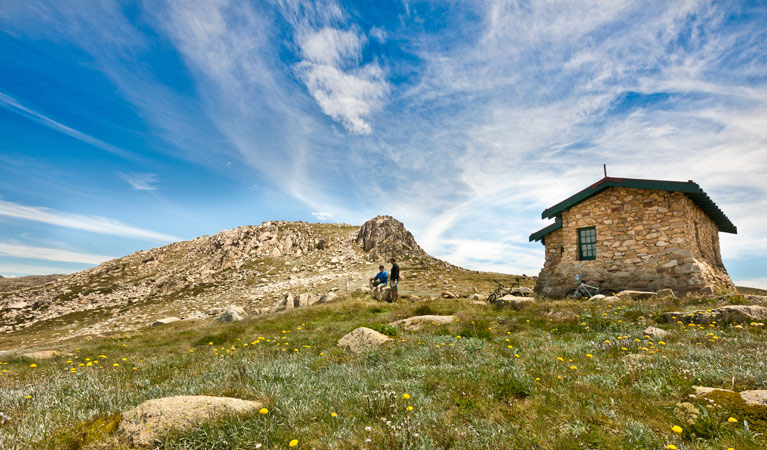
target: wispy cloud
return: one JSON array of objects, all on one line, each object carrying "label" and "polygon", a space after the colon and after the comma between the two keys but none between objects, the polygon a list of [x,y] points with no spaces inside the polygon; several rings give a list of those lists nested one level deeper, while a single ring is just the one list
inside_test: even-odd
[{"label": "wispy cloud", "polygon": [[109,218],[61,212],[43,207],[27,206],[12,202],[0,200],[0,216],[3,216],[32,221],[97,233],[118,236],[137,238],[150,241],[163,242],[179,241],[181,238],[136,227]]},{"label": "wispy cloud", "polygon": [[296,31],[297,39],[304,60],[296,65],[297,71],[311,94],[325,113],[334,119],[341,122],[348,131],[358,134],[369,134],[373,130],[366,119],[375,109],[379,108],[389,88],[382,69],[377,63],[373,62],[363,65],[358,65],[365,39],[355,28],[344,30],[331,27],[324,27],[318,30],[313,29],[311,25],[301,23]]},{"label": "wispy cloud", "polygon": [[91,136],[83,133],[54,120],[30,108],[24,106],[12,97],[4,93],[0,92],[0,106],[8,110],[32,119],[36,122],[93,146],[117,155],[122,157],[134,159],[135,155],[127,151]]},{"label": "wispy cloud", "polygon": [[120,172],[118,175],[135,190],[152,191],[157,189],[155,185],[157,182],[157,175],[153,173],[124,173]]},{"label": "wispy cloud", "polygon": [[114,258],[113,257],[76,252],[61,249],[38,247],[9,243],[0,243],[0,255],[22,258],[37,259],[43,260],[80,263],[89,264],[97,264]]}]

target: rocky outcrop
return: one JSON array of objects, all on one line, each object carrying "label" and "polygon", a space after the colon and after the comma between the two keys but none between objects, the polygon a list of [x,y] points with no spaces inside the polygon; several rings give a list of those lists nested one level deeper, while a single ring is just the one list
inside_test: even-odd
[{"label": "rocky outcrop", "polygon": [[353,353],[360,353],[373,350],[393,340],[382,333],[366,327],[361,327],[356,329],[339,339],[337,346],[347,350]]},{"label": "rocky outcrop", "polygon": [[150,400],[129,411],[122,413],[123,418],[117,431],[117,438],[126,445],[133,448],[150,448],[156,440],[171,431],[188,431],[205,422],[217,419],[227,415],[242,414],[257,411],[262,407],[262,403],[226,397],[196,396],[177,396]]},{"label": "rocky outcrop", "polygon": [[392,256],[398,260],[428,256],[417,243],[411,233],[404,227],[403,223],[390,216],[379,216],[366,222],[362,226],[357,234],[356,241],[367,255],[368,259],[372,261],[388,261]]}]

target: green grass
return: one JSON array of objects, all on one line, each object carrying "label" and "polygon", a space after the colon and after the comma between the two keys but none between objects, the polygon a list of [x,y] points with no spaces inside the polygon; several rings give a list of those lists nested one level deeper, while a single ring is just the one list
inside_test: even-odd
[{"label": "green grass", "polygon": [[[521,448],[562,449],[596,448],[605,449],[663,448],[670,443],[682,449],[764,448],[767,444],[767,408],[748,407],[735,397],[690,398],[693,384],[739,390],[767,388],[767,359],[755,356],[767,354],[765,326],[690,327],[656,323],[657,313],[672,309],[694,309],[709,303],[705,298],[611,304],[538,299],[536,306],[519,311],[476,304],[466,300],[437,300],[399,304],[374,303],[357,294],[339,302],[231,324],[182,322],[127,335],[72,341],[58,348],[58,356],[29,368],[32,361],[18,356],[0,363],[0,410],[12,419],[0,427],[0,447],[40,449],[117,448],[113,435],[122,413],[149,399],[175,395],[219,395],[259,400],[271,410],[267,416],[254,414],[213,421],[189,432],[169,434],[156,443],[162,449],[286,448],[291,438],[300,440],[298,448],[379,449],[514,449]],[[358,326],[375,328],[395,338],[390,345],[366,354],[352,355],[336,347],[337,339]],[[420,314],[454,314],[458,321],[418,332],[398,331],[386,324],[395,320]],[[652,324],[672,332],[662,342],[643,339],[642,330]],[[690,424],[676,404],[690,401],[700,412]],[[673,424],[685,427],[681,436],[670,431]],[[734,424],[726,422],[732,416],[740,420]]]}]

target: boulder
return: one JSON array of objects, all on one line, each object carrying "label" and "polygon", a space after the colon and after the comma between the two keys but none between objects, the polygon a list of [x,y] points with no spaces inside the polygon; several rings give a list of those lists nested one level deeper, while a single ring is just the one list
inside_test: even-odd
[{"label": "boulder", "polygon": [[[751,390],[747,391],[741,391],[739,394],[745,403],[751,406],[762,406],[767,407],[767,390]],[[720,391],[730,393],[734,393],[734,391],[723,389],[699,386],[692,386],[695,391],[695,396],[704,396],[713,392]]]},{"label": "boulder", "polygon": [[515,287],[517,288],[512,288],[512,289],[510,293],[513,295],[518,295],[526,297],[529,297],[534,296],[534,290],[528,287]]},{"label": "boulder", "polygon": [[602,300],[608,297],[602,294],[596,294],[591,297],[590,300]]},{"label": "boulder", "polygon": [[700,310],[689,312],[668,312],[663,314],[662,317],[665,321],[672,323],[679,321],[690,323],[707,324],[715,321],[720,323],[724,322],[735,323],[744,323],[767,320],[767,307],[755,305],[729,305],[711,310]]},{"label": "boulder", "polygon": [[656,296],[656,292],[642,291],[629,290],[625,290],[616,294],[616,297],[623,299],[630,298],[636,300],[644,300],[652,298]]},{"label": "boulder", "polygon": [[359,353],[373,350],[393,340],[382,333],[366,327],[361,327],[356,329],[339,339],[338,346],[347,350],[353,353]]},{"label": "boulder", "polygon": [[177,317],[166,317],[159,319],[152,323],[150,326],[154,327],[169,324],[175,322],[182,320],[181,319]]},{"label": "boulder", "polygon": [[295,299],[292,293],[287,293],[285,296],[283,300],[279,305],[278,309],[281,310],[286,310],[293,309],[295,306]]},{"label": "boulder", "polygon": [[446,291],[441,294],[441,298],[448,299],[460,298],[458,297],[460,296],[456,294],[449,291]]},{"label": "boulder", "polygon": [[56,355],[56,351],[50,350],[43,350],[45,351],[40,351],[23,354],[22,356],[26,358],[39,360],[50,359]]},{"label": "boulder", "polygon": [[337,299],[338,295],[333,292],[329,292],[321,296],[317,301],[317,303],[320,304],[331,302]]},{"label": "boulder", "polygon": [[670,333],[668,331],[658,328],[650,326],[651,327],[647,327],[643,332],[643,335],[649,336],[652,338],[661,338],[666,336]]},{"label": "boulder", "polygon": [[172,431],[187,431],[195,428],[203,423],[229,415],[242,414],[256,411],[262,407],[262,403],[226,397],[198,396],[177,396],[150,400],[122,414],[123,418],[116,433],[119,440],[129,447],[138,448],[150,448],[157,439]]},{"label": "boulder", "polygon": [[29,306],[29,304],[28,303],[21,301],[23,302],[17,302],[8,304],[5,308],[8,310],[18,310],[23,309]]},{"label": "boulder", "polygon": [[299,294],[295,299],[295,303],[294,304],[296,308],[305,307],[309,306],[309,304],[310,294],[304,293],[303,294]]},{"label": "boulder", "polygon": [[535,303],[535,298],[531,297],[521,297],[510,295],[506,295],[499,300],[500,304],[509,306],[513,308],[518,310],[531,305]]},{"label": "boulder", "polygon": [[741,398],[749,405],[756,406],[763,406],[767,407],[767,390],[752,390],[750,391],[742,391],[740,394]]},{"label": "boulder", "polygon": [[603,301],[608,303],[612,303],[620,301],[620,298],[616,296],[608,296],[601,299]]},{"label": "boulder", "polygon": [[381,291],[376,294],[375,295],[377,300],[381,301],[385,301],[391,303],[392,301],[391,291],[389,287],[381,289]]},{"label": "boulder", "polygon": [[224,310],[222,314],[216,318],[216,321],[223,322],[230,322],[243,320],[247,314],[243,308],[235,305],[228,305]]},{"label": "boulder", "polygon": [[425,315],[421,316],[416,316],[399,320],[398,320],[389,324],[403,329],[412,331],[419,330],[426,327],[431,326],[448,324],[454,322],[455,320],[454,316]]}]

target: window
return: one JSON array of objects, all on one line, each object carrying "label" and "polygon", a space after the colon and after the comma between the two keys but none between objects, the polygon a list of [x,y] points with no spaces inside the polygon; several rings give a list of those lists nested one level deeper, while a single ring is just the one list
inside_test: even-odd
[{"label": "window", "polygon": [[580,260],[594,260],[596,256],[596,232],[595,227],[589,227],[585,228],[580,228],[577,230],[578,236],[578,256]]}]

